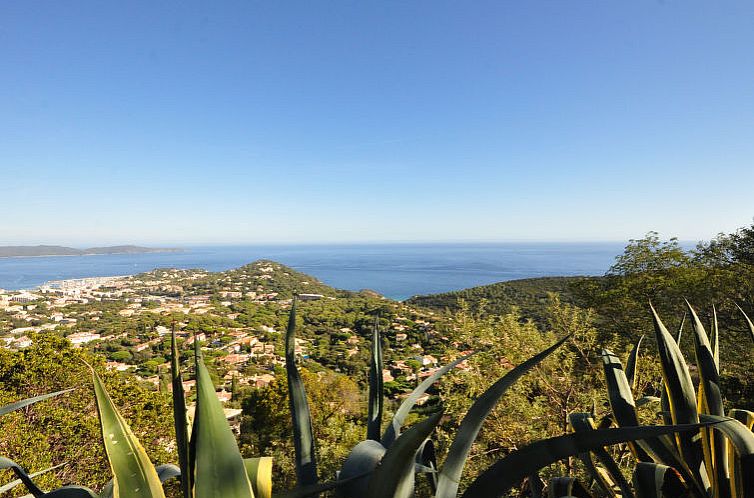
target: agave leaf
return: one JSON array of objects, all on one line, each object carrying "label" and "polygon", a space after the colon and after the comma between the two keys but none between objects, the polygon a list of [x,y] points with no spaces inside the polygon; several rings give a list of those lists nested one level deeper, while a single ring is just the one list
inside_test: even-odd
[{"label": "agave leaf", "polygon": [[[614,497],[616,494],[609,483],[605,480],[603,475],[597,471],[590,454],[594,454],[609,476],[611,481],[619,487],[622,498],[632,498],[633,494],[629,484],[623,475],[618,465],[610,454],[606,451],[604,447],[599,447],[590,452],[584,453],[580,456],[587,466],[592,468],[592,476]],[[569,416],[570,423],[575,433],[597,430],[592,416],[588,413],[574,413]]]},{"label": "agave leaf", "polygon": [[383,379],[382,375],[383,363],[383,358],[381,340],[378,324],[378,319],[376,317],[372,335],[371,348],[371,360],[369,374],[369,393],[367,427],[367,439],[374,440],[380,442],[380,437],[383,408]]},{"label": "agave leaf", "polygon": [[533,473],[527,479],[528,488],[531,494],[531,498],[541,498],[544,490],[544,484],[542,480],[537,472]]},{"label": "agave leaf", "polygon": [[740,409],[732,409],[729,413],[729,417],[737,420],[746,426],[751,431],[754,427],[754,412],[748,410]]},{"label": "agave leaf", "polygon": [[[607,387],[609,404],[617,425],[623,427],[638,426],[639,422],[636,412],[636,408],[630,385],[619,359],[609,350],[603,348],[601,355]],[[639,461],[652,461],[650,457],[640,444],[629,441],[628,446]]]},{"label": "agave leaf", "polygon": [[636,491],[637,498],[662,498],[674,496],[683,496],[685,491],[685,487],[679,473],[674,469],[665,465],[645,462],[639,462],[636,467],[633,476],[633,484]]},{"label": "agave leaf", "polygon": [[367,493],[369,482],[368,476],[378,466],[386,451],[386,449],[380,442],[368,439],[357,444],[351,451],[345,461],[338,476],[338,481],[344,481],[343,485],[337,490],[338,496],[350,498],[350,497],[363,496]]},{"label": "agave leaf", "polygon": [[23,467],[22,467],[15,462],[5,457],[0,457],[0,470],[8,469],[12,470],[17,477],[35,497],[42,496],[44,493],[32,480]]},{"label": "agave leaf", "polygon": [[592,498],[592,494],[574,477],[556,477],[551,479],[548,485],[548,498],[564,498],[568,497],[581,498]]},{"label": "agave leaf", "polygon": [[400,430],[406,418],[418,400],[437,380],[461,363],[475,354],[475,352],[459,358],[447,365],[437,370],[412,391],[410,395],[402,402],[385,431],[382,437],[382,442],[385,447],[389,447],[400,434]]},{"label": "agave leaf", "polygon": [[714,423],[711,428],[724,434],[731,450],[728,454],[730,478],[730,482],[735,491],[732,496],[749,498],[754,497],[754,434],[751,429],[737,419],[713,415],[701,414],[700,419],[704,422],[710,422]]},{"label": "agave leaf", "polygon": [[684,313],[676,334],[676,343],[680,346],[683,330],[687,316],[687,312],[685,310]]},{"label": "agave leaf", "polygon": [[[0,487],[0,495],[11,490],[20,485],[24,482],[20,479],[16,479]],[[33,473],[27,475],[31,479],[38,476],[57,469],[68,464],[66,462]]]},{"label": "agave leaf", "polygon": [[312,428],[310,411],[303,382],[295,362],[295,337],[297,300],[294,298],[290,312],[285,342],[286,348],[286,368],[289,396],[289,404],[292,417],[295,452],[296,473],[299,486],[315,485],[318,481],[315,449],[315,441]]},{"label": "agave leaf", "polygon": [[238,449],[235,437],[228,424],[221,404],[217,396],[208,371],[202,360],[199,349],[197,346],[196,369],[196,380],[197,398],[192,443],[195,449],[194,495],[203,498],[255,498],[247,475],[243,460]]},{"label": "agave leaf", "polygon": [[[602,357],[608,391],[610,405],[617,424],[621,427],[639,426],[632,394],[619,359],[606,348],[602,353]],[[628,446],[639,461],[652,462],[664,462],[679,470],[687,482],[691,483],[693,493],[699,497],[706,497],[707,493],[685,463],[676,452],[675,447],[664,438],[650,438],[645,440],[628,441]],[[663,400],[667,400],[667,396],[663,392]]]},{"label": "agave leaf", "polygon": [[441,419],[442,412],[431,415],[431,416],[407,430],[384,454],[379,464],[370,477],[366,498],[407,498],[414,495],[414,462],[417,451],[422,444],[429,436]]},{"label": "agave leaf", "polygon": [[[156,471],[161,483],[163,483],[169,479],[181,476],[180,468],[172,464],[162,464],[155,467]],[[103,488],[98,498],[113,498],[113,480],[111,479]]]},{"label": "agave leaf", "polygon": [[252,485],[255,498],[271,498],[272,494],[272,466],[273,462],[271,457],[260,457],[256,458],[250,458],[244,459],[244,463],[248,477]]},{"label": "agave leaf", "polygon": [[158,476],[146,452],[126,422],[116,408],[99,377],[92,367],[92,374],[97,405],[105,448],[114,478],[113,489],[113,497],[144,498],[164,498],[164,493]]},{"label": "agave leaf", "polygon": [[93,490],[83,486],[70,485],[72,486],[64,486],[43,495],[42,498],[100,498]]},{"label": "agave leaf", "polygon": [[716,367],[719,373],[720,369],[719,346],[719,330],[717,314],[715,306],[713,304],[712,341],[713,355]]},{"label": "agave leaf", "polygon": [[180,468],[182,493],[184,498],[192,498],[193,486],[193,474],[190,470],[189,459],[189,446],[187,412],[183,382],[180,367],[175,330],[175,325],[173,325],[171,333],[171,376],[174,424],[176,435],[176,447]]},{"label": "agave leaf", "polygon": [[572,336],[569,334],[548,348],[522,363],[511,370],[477,398],[461,422],[458,429],[457,434],[450,447],[445,461],[439,475],[437,487],[436,498],[456,498],[462,472],[472,445],[478,434],[485,419],[509,387],[515,383],[518,379],[562,345],[562,344]]},{"label": "agave leaf", "polygon": [[752,321],[744,311],[737,303],[736,305],[744,317],[748,326],[748,328],[750,335],[751,338],[754,342],[754,324]]},{"label": "agave leaf", "polygon": [[465,498],[484,498],[501,496],[527,476],[539,469],[565,458],[600,447],[635,440],[653,438],[681,431],[696,431],[705,424],[685,424],[673,426],[653,426],[631,427],[597,430],[589,432],[568,434],[537,441],[510,454],[488,468],[474,480],[461,497]]},{"label": "agave leaf", "polygon": [[155,469],[157,473],[161,483],[163,483],[170,479],[175,478],[181,477],[181,469],[177,466],[173,464],[162,464],[156,466]]},{"label": "agave leaf", "polygon": [[[696,394],[688,368],[677,344],[668,332],[654,308],[650,305],[653,316],[657,343],[661,363],[663,380],[668,394],[672,424],[693,424],[699,421],[696,403]],[[680,454],[694,475],[704,488],[709,488],[707,472],[703,470],[703,450],[701,446],[701,439],[690,433],[676,433],[675,436]]]},{"label": "agave leaf", "polygon": [[632,349],[629,355],[626,366],[625,372],[627,379],[632,391],[636,389],[637,376],[636,371],[638,360],[638,356],[641,344],[645,336],[642,335]]},{"label": "agave leaf", "polygon": [[[189,458],[188,464],[189,468],[190,481],[194,486],[196,474],[196,467],[197,445],[200,421],[198,417],[198,413],[195,408],[193,420],[191,422],[191,433],[188,446]],[[195,380],[198,381],[198,366],[201,356],[201,346],[195,334],[193,343],[194,347],[195,376]],[[192,489],[190,498],[193,498],[194,490]]]},{"label": "agave leaf", "polygon": [[69,392],[73,390],[72,388],[63,390],[38,396],[22,400],[0,407],[0,416],[4,415],[11,412],[22,408],[32,404],[64,394]]},{"label": "agave leaf", "polygon": [[[698,410],[702,413],[720,416],[724,415],[718,368],[714,358],[714,354],[703,326],[692,306],[686,302],[691,317],[696,361],[700,376]],[[721,434],[710,429],[702,429],[702,443],[705,465],[712,483],[715,496],[729,496],[729,481],[727,455],[725,441]]]},{"label": "agave leaf", "polygon": [[360,474],[347,479],[339,479],[336,481],[332,481],[298,488],[285,492],[272,494],[272,498],[305,498],[316,495],[326,491],[336,489],[356,479],[363,478],[369,474]]},{"label": "agave leaf", "polygon": [[416,459],[417,466],[421,466],[423,475],[425,476],[433,494],[437,488],[437,467],[438,469],[435,445],[431,439],[426,439],[417,452]]}]

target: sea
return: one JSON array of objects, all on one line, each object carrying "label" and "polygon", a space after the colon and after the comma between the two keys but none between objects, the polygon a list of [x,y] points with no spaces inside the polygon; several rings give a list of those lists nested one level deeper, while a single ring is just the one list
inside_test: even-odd
[{"label": "sea", "polygon": [[221,271],[239,267],[259,259],[273,260],[313,276],[333,287],[350,290],[370,289],[392,299],[403,300],[415,295],[439,293],[515,279],[550,276],[603,275],[626,245],[618,242],[582,243],[536,243],[430,244],[404,243],[398,244],[300,245],[265,245],[188,247],[179,252],[12,258],[0,258],[0,288],[8,290],[33,289],[49,281],[90,277],[130,275],[161,268],[200,268],[210,271]]}]

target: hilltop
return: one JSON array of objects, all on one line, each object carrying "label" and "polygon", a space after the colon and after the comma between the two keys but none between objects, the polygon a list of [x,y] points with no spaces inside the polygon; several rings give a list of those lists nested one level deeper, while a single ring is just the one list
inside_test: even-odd
[{"label": "hilltop", "polygon": [[30,257],[53,256],[77,256],[107,254],[130,254],[145,253],[174,252],[182,250],[175,248],[151,248],[132,245],[126,245],[99,247],[80,249],[56,245],[38,245],[36,246],[0,246],[0,258],[9,257]]}]

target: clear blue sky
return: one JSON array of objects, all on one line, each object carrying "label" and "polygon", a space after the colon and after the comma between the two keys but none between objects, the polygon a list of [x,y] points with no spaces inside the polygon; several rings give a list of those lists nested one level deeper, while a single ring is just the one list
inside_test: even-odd
[{"label": "clear blue sky", "polygon": [[754,2],[664,1],[438,1],[40,2],[0,2],[0,243],[146,243],[341,242],[387,240],[624,240],[652,229],[684,239],[703,239],[751,223],[754,206]]}]

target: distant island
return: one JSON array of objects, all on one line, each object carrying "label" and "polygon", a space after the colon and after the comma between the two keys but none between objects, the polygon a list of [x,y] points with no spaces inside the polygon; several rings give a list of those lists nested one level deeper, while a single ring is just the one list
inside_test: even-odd
[{"label": "distant island", "polygon": [[88,255],[121,254],[157,253],[168,252],[178,252],[183,250],[178,248],[151,248],[132,245],[125,245],[102,247],[95,247],[82,249],[53,245],[39,245],[35,246],[0,246],[0,258],[19,257],[65,256],[83,256]]}]

